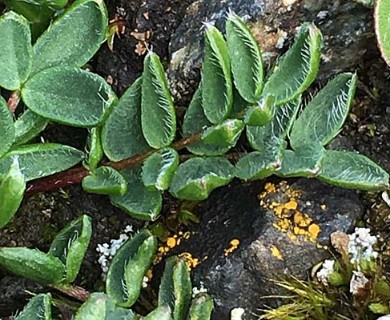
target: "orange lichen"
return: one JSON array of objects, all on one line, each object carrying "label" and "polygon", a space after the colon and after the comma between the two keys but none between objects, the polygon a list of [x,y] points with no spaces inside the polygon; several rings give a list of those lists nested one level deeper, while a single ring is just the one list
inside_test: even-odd
[{"label": "orange lichen", "polygon": [[279,249],[274,245],[272,245],[270,249],[271,250],[271,254],[280,260],[283,260],[283,257]]},{"label": "orange lichen", "polygon": [[[276,185],[272,183],[267,183],[264,188],[264,191],[258,195],[261,207],[271,210],[277,219],[278,220],[272,224],[275,228],[287,234],[291,240],[296,240],[298,239],[307,241],[316,242],[318,235],[321,231],[320,228],[313,220],[310,216],[299,210],[299,202],[301,195],[301,191],[290,187],[285,180]],[[324,210],[327,208],[325,204],[320,207]],[[278,195],[282,195],[283,200],[279,200]]]},{"label": "orange lichen", "polygon": [[168,237],[166,243],[169,248],[174,248],[176,246],[177,242],[175,238],[173,237]]},{"label": "orange lichen", "polygon": [[192,254],[188,252],[184,252],[178,255],[179,257],[184,259],[186,263],[189,270],[191,270],[199,265],[200,263],[199,259],[197,258],[192,257]]},{"label": "orange lichen", "polygon": [[230,245],[229,248],[225,249],[224,248],[225,256],[227,256],[231,253],[235,251],[238,247],[240,243],[241,242],[237,239],[232,239],[229,244]]}]

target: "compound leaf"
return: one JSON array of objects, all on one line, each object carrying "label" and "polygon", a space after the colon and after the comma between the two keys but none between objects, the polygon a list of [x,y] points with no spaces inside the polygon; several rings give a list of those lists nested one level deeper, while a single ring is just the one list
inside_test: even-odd
[{"label": "compound leaf", "polygon": [[102,123],[110,111],[112,105],[117,99],[111,88],[103,78],[90,72],[73,67],[61,67],[47,69],[35,75],[27,81],[22,90],[22,96],[23,100],[29,109],[44,117],[54,121],[74,126],[83,127],[93,127]]},{"label": "compound leaf", "polygon": [[74,320],[136,320],[140,318],[131,310],[126,309],[115,306],[113,302],[105,293],[95,292],[90,295],[88,299],[78,310],[75,316]]},{"label": "compound leaf", "polygon": [[26,185],[24,177],[19,167],[19,162],[16,156],[10,167],[8,172],[5,176],[1,181],[0,186],[0,228],[6,225],[12,218],[15,214],[23,198],[24,193]]},{"label": "compound leaf", "polygon": [[117,306],[130,307],[135,303],[140,293],[144,276],[151,264],[157,249],[157,239],[148,230],[144,229],[132,238],[128,240],[119,248],[112,261],[107,275],[106,290],[109,297],[114,301]]},{"label": "compound leaf", "polygon": [[52,320],[51,311],[51,293],[45,294],[39,294],[30,299],[28,303],[24,308],[19,315],[14,318],[14,320]]},{"label": "compound leaf", "polygon": [[117,195],[122,196],[126,193],[127,189],[127,184],[126,180],[119,172],[112,168],[107,166],[101,166],[93,171],[90,175],[85,177],[82,182],[82,186],[84,190],[91,193],[111,195]]},{"label": "compound leaf", "polygon": [[383,58],[389,66],[390,64],[390,41],[389,43],[390,35],[390,23],[389,19],[390,11],[390,5],[389,1],[385,0],[377,0],[375,3],[375,9],[374,13],[375,21],[375,27],[376,35],[379,47]]},{"label": "compound leaf", "polygon": [[321,163],[325,153],[325,149],[320,145],[312,145],[308,144],[294,151],[290,150],[285,150],[282,157],[282,165],[280,169],[275,172],[276,175],[284,177],[311,177],[315,176],[320,172],[321,168]]},{"label": "compound leaf", "polygon": [[69,146],[52,143],[47,143],[45,144],[33,144],[16,147],[2,157],[0,159],[0,174],[4,174],[7,172],[15,157],[18,158],[20,167],[27,181],[33,180],[59,172],[63,171],[73,166],[82,160],[83,156],[82,152]]},{"label": "compound leaf", "polygon": [[157,149],[170,145],[175,137],[176,131],[176,117],[174,105],[168,87],[166,76],[158,56],[154,52],[149,52],[145,58],[144,63],[144,70],[142,78],[141,120],[143,133],[146,140],[150,146]]},{"label": "compound leaf", "polygon": [[[213,124],[208,120],[204,114],[202,106],[202,90],[200,85],[195,93],[184,117],[183,124],[183,136],[189,136],[195,134],[202,131],[204,127],[208,127]],[[187,147],[189,151],[197,155],[213,156],[225,154],[231,147],[229,146],[223,146],[215,144],[205,143],[203,141],[199,141]]]},{"label": "compound leaf", "polygon": [[5,269],[19,276],[45,284],[59,284],[64,278],[66,273],[64,264],[56,257],[44,253],[38,250],[21,247],[4,247],[0,249],[0,265]]},{"label": "compound leaf", "polygon": [[1,136],[0,145],[0,157],[8,151],[12,145],[15,139],[15,132],[13,118],[12,113],[11,113],[5,100],[0,96],[0,138]]},{"label": "compound leaf", "polygon": [[352,152],[344,151],[326,150],[322,163],[322,168],[318,178],[323,181],[330,184],[346,188],[350,188],[363,190],[374,191],[384,190],[389,188],[389,174],[368,158],[362,155]]},{"label": "compound leaf", "polygon": [[112,204],[123,210],[134,218],[144,220],[149,220],[153,221],[157,219],[162,207],[162,198],[161,193],[157,190],[149,190],[144,184],[141,178],[141,167],[136,167],[123,170],[121,173],[125,178],[128,186],[127,191],[123,196],[111,195],[110,198]]},{"label": "compound leaf", "polygon": [[202,70],[202,103],[205,115],[210,122],[214,124],[219,124],[228,117],[232,109],[233,97],[233,92],[229,58],[227,45],[222,35],[217,28],[208,25],[205,35],[205,39],[204,60]]},{"label": "compound leaf", "polygon": [[14,144],[19,145],[28,142],[35,137],[44,130],[49,122],[47,119],[35,113],[28,109],[14,122],[15,134],[15,139]]},{"label": "compound leaf", "polygon": [[171,309],[173,313],[173,320],[178,320],[185,319],[187,315],[190,306],[192,293],[192,285],[188,268],[184,260],[174,256],[167,259],[159,290],[158,303],[159,306],[164,306],[168,305]]},{"label": "compound leaf", "polygon": [[205,158],[195,157],[197,158],[192,158],[181,164],[179,166],[174,176],[169,190],[172,195],[180,199],[193,200],[205,200],[215,188],[228,184],[234,176],[234,166],[227,160],[223,158]]},{"label": "compound leaf", "polygon": [[206,293],[201,292],[196,295],[193,299],[191,305],[187,319],[188,320],[210,320],[211,318],[211,314],[214,307],[213,301],[211,297]]},{"label": "compound leaf", "polygon": [[299,107],[301,99],[300,97],[285,104],[278,106],[274,106],[274,114],[272,120],[263,126],[247,126],[246,132],[248,141],[251,147],[256,150],[264,152],[272,145],[268,141],[276,142],[278,141],[282,142],[288,134],[298,112]]},{"label": "compound leaf", "polygon": [[167,190],[172,181],[173,175],[175,171],[179,164],[179,158],[178,154],[174,149],[170,148],[164,148],[147,158],[142,168],[142,179],[145,186],[155,188],[159,190]]},{"label": "compound leaf", "polygon": [[102,132],[102,144],[104,152],[111,161],[119,161],[132,156],[136,154],[144,152],[150,149],[143,135],[141,125],[141,91],[142,79],[138,78],[126,91],[114,107],[107,120],[104,122]]},{"label": "compound leaf", "polygon": [[0,60],[0,86],[8,90],[18,90],[30,74],[32,61],[32,55],[31,34],[28,21],[24,17],[12,12],[8,12],[0,17],[0,37],[1,41]]},{"label": "compound leaf", "polygon": [[306,23],[302,25],[293,45],[282,57],[271,75],[264,86],[263,95],[274,95],[276,104],[283,104],[295,98],[308,88],[315,79],[319,68],[320,60],[320,51],[322,44],[322,36],[319,30],[312,24]]},{"label": "compound leaf", "polygon": [[[33,74],[45,69],[55,66],[69,66],[80,67],[87,63],[97,51],[105,39],[105,34],[108,21],[105,5],[103,1],[89,0],[78,0],[73,3],[59,18],[55,20],[47,30],[39,37],[33,47]],[[80,87],[82,88],[88,88],[88,84]]]},{"label": "compound leaf", "polygon": [[253,36],[251,32],[239,16],[231,12],[228,16],[226,24],[226,33],[228,49],[231,63],[231,68],[235,85],[241,96],[247,101],[253,104],[257,102],[261,94],[263,83],[263,73],[262,56],[256,40]]},{"label": "compound leaf", "polygon": [[292,128],[290,138],[290,142],[293,149],[306,145],[308,141],[313,144],[326,145],[338,134],[348,114],[353,98],[356,86],[357,79],[356,75],[349,73],[345,73],[337,76],[326,85],[309,103],[295,122]]},{"label": "compound leaf", "polygon": [[236,119],[229,119],[224,121],[220,124],[212,126],[206,129],[202,135],[202,141],[206,144],[219,145],[230,148],[234,146],[237,142],[245,126],[243,121]]},{"label": "compound leaf", "polygon": [[92,232],[91,217],[84,215],[73,221],[58,233],[52,243],[48,253],[50,255],[59,258],[61,262],[65,265],[66,271],[66,276],[63,282],[66,283],[72,283],[76,278],[83,260],[91,238]]}]

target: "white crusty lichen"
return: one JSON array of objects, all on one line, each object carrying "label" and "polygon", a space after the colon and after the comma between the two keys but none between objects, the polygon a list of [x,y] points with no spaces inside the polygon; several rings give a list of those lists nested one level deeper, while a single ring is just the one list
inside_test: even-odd
[{"label": "white crusty lichen", "polygon": [[328,286],[328,280],[331,274],[334,272],[335,260],[330,260],[328,259],[323,262],[322,267],[317,273],[316,276],[318,280],[326,286]]},{"label": "white crusty lichen", "polygon": [[242,316],[244,315],[245,311],[243,308],[235,308],[231,310],[231,320],[242,320]]},{"label": "white crusty lichen", "polygon": [[118,239],[111,239],[109,245],[108,243],[98,244],[96,250],[99,254],[100,253],[98,261],[101,267],[102,271],[102,275],[103,279],[105,279],[109,266],[110,262],[117,251],[129,237],[132,232],[133,234],[133,228],[131,225],[127,225],[124,230],[123,234],[120,234]]},{"label": "white crusty lichen", "polygon": [[368,261],[372,259],[376,259],[378,256],[378,252],[374,250],[373,246],[377,243],[377,237],[370,235],[370,229],[366,228],[355,228],[355,232],[349,236],[348,252],[350,256],[350,263],[359,265],[363,261]]}]

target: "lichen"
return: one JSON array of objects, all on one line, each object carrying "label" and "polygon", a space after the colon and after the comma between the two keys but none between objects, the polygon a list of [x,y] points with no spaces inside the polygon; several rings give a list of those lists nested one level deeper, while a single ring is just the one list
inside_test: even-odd
[{"label": "lichen", "polygon": [[[273,224],[274,227],[284,233],[286,233],[291,240],[295,240],[308,241],[316,243],[319,234],[321,230],[318,224],[307,214],[301,211],[300,208],[299,201],[301,197],[301,191],[290,187],[285,180],[280,182],[281,183],[275,184],[270,182],[265,184],[264,191],[259,194],[260,206],[273,212],[277,220]],[[280,194],[284,196],[277,196]]]}]

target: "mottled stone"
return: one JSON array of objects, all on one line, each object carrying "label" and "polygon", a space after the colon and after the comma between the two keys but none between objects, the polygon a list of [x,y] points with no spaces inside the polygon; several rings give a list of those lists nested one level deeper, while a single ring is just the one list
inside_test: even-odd
[{"label": "mottled stone", "polygon": [[[304,280],[311,268],[317,263],[329,257],[330,234],[336,231],[351,232],[356,222],[363,214],[362,206],[356,192],[325,185],[313,179],[302,179],[290,184],[266,184],[259,182],[230,186],[215,191],[206,203],[202,204],[198,211],[203,212],[201,223],[196,227],[192,236],[172,253],[188,252],[203,262],[193,270],[194,285],[199,286],[201,281],[212,295],[216,308],[212,319],[227,320],[231,309],[241,307],[247,310],[243,319],[255,319],[254,314],[267,305],[276,305],[282,301],[278,299],[264,299],[265,296],[285,294],[273,281],[281,277],[294,276]],[[306,221],[296,220],[302,226],[293,225],[298,213],[305,217]],[[289,229],[278,226],[285,218],[290,221]],[[235,239],[240,241],[236,250],[229,243]],[[282,205],[288,209],[281,211],[276,209]]]},{"label": "mottled stone", "polygon": [[171,59],[168,71],[172,92],[178,100],[187,101],[194,91],[200,78],[203,50],[203,31],[205,22],[213,24],[223,32],[227,13],[231,9],[244,19],[252,31],[262,50],[266,69],[268,69],[275,58],[285,51],[293,40],[297,28],[304,22],[314,22],[321,30],[324,36],[324,45],[320,78],[327,79],[337,73],[356,67],[367,48],[367,43],[375,47],[375,41],[367,41],[374,38],[372,30],[372,11],[352,1],[338,1],[312,0],[290,1],[252,0],[220,1],[198,0],[188,7],[184,18],[171,38],[169,49]]}]

